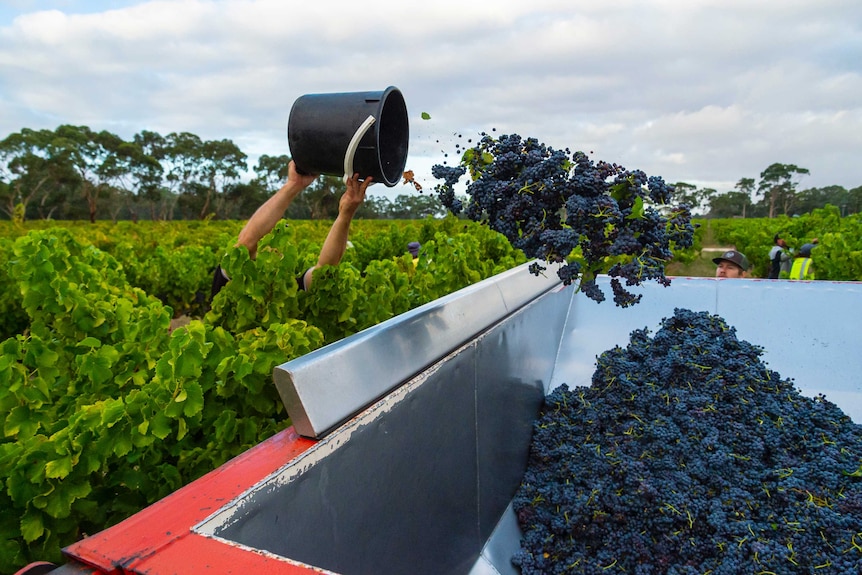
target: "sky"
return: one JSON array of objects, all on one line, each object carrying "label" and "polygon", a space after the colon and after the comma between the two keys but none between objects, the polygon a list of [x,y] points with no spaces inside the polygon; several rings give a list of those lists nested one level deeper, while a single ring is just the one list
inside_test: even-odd
[{"label": "sky", "polygon": [[[839,185],[849,189],[862,186],[862,3],[858,0],[552,0],[468,2],[462,0],[406,1],[162,0],[152,1],[56,0],[0,0],[0,138],[25,129],[53,129],[62,124],[84,125],[129,139],[141,131],[190,132],[206,140],[230,139],[248,156],[251,169],[259,156],[288,154],[287,123],[292,103],[304,94],[379,91],[395,85],[407,103],[410,135],[407,164],[426,191],[434,188],[431,165],[457,161],[457,146],[474,142],[483,131],[532,137],[552,147],[591,152],[593,157],[675,181],[730,192],[741,178],[755,178],[772,163],[792,164],[811,172],[799,180],[799,189]],[[373,185],[368,194],[389,196],[417,192],[401,182],[394,186]]]}]

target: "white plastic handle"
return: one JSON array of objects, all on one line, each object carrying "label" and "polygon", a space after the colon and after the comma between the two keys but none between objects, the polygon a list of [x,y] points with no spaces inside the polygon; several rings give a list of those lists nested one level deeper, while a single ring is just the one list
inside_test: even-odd
[{"label": "white plastic handle", "polygon": [[354,134],[347,148],[344,159],[344,175],[343,179],[345,183],[353,174],[353,162],[355,153],[359,143],[362,138],[368,130],[374,123],[376,121],[373,115],[369,115],[362,123]]}]

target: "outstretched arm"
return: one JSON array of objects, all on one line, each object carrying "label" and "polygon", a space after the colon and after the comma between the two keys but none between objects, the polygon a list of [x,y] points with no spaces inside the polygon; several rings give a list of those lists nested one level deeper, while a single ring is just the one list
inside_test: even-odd
[{"label": "outstretched arm", "polygon": [[289,174],[287,182],[272,196],[257,209],[240,232],[237,244],[246,246],[252,259],[256,257],[258,243],[263,236],[270,232],[281,218],[295,197],[315,180],[318,175],[302,175],[297,172],[294,162],[292,160],[289,165]]},{"label": "outstretched arm", "polygon": [[347,182],[347,189],[340,199],[338,216],[330,229],[324,242],[316,265],[305,272],[304,279],[305,289],[309,289],[312,281],[313,271],[325,265],[337,265],[341,260],[346,249],[349,233],[350,224],[358,208],[364,200],[368,186],[372,183],[372,178],[368,177],[360,183],[357,172]]}]

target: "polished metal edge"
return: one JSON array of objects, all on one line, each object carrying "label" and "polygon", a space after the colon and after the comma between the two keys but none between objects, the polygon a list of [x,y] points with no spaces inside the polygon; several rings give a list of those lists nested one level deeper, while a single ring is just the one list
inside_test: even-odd
[{"label": "polished metal edge", "polygon": [[296,432],[305,437],[318,438],[439,359],[540,295],[561,284],[553,268],[539,276],[529,273],[529,262],[477,283],[276,367],[274,371],[274,381]]}]

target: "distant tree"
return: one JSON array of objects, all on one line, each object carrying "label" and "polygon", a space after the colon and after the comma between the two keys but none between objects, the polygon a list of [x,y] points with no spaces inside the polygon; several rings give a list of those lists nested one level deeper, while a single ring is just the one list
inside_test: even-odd
[{"label": "distant tree", "polygon": [[391,208],[390,217],[393,219],[423,219],[430,216],[432,217],[441,216],[445,213],[445,209],[442,205],[437,196],[422,194],[409,194],[411,195],[400,194],[395,199]]},{"label": "distant tree", "polygon": [[263,154],[259,157],[257,165],[254,168],[256,179],[264,190],[270,195],[276,191],[287,181],[289,173],[289,164],[291,159],[288,155],[271,156]]},{"label": "distant tree", "polygon": [[[319,177],[294,200],[291,207],[300,210],[306,211],[309,219],[334,219],[338,213],[338,205],[340,196],[346,189],[343,178],[336,176],[323,175]],[[292,213],[289,208],[288,213]]]},{"label": "distant tree", "polygon": [[[291,159],[288,155],[271,156],[263,154],[259,157],[257,165],[254,167],[255,177],[252,182],[261,194],[259,205],[276,192],[287,181],[289,173],[289,164]],[[285,215],[291,219],[309,219],[311,214],[308,204],[300,194],[289,207]],[[244,218],[250,217],[254,210],[244,214]]]},{"label": "distant tree", "polygon": [[685,203],[692,207],[692,212],[699,211],[701,200],[697,190],[697,186],[684,182],[678,182],[673,184],[675,201],[680,204]]},{"label": "distant tree", "polygon": [[119,190],[133,191],[157,181],[157,174],[161,168],[154,160],[143,155],[139,146],[125,141],[117,135],[107,131],[95,132],[86,126],[62,125],[55,130],[53,138],[49,145],[49,152],[53,158],[68,162],[80,177],[80,191],[86,201],[89,220],[94,223],[97,219],[99,200]]},{"label": "distant tree", "polygon": [[776,210],[779,205],[785,215],[789,215],[795,200],[795,192],[798,182],[793,177],[808,174],[810,170],[791,164],[774,163],[765,169],[760,175],[761,180],[758,186],[758,196],[762,196],[768,207],[768,218],[774,218]]},{"label": "distant tree", "polygon": [[853,188],[848,191],[847,198],[847,203],[846,214],[855,214],[862,213],[862,186]]},{"label": "distant tree", "polygon": [[142,153],[156,161],[160,165],[159,178],[157,185],[148,186],[138,194],[138,202],[150,211],[150,219],[155,220],[165,220],[172,219],[177,200],[180,184],[183,179],[177,172],[177,166],[175,162],[174,141],[158,133],[144,130],[133,137],[133,142],[140,148]]},{"label": "distant tree", "polygon": [[224,197],[224,191],[227,186],[238,182],[241,176],[247,170],[246,155],[232,141],[224,139],[219,141],[210,141],[204,142],[201,159],[200,172],[205,191],[204,201],[200,211],[199,217],[203,219],[210,214],[212,203],[216,213],[225,211]]},{"label": "distant tree", "polygon": [[271,194],[268,194],[261,184],[260,180],[254,179],[249,182],[238,182],[227,185],[224,192],[225,200],[225,210],[219,217],[229,219],[248,219],[258,207],[262,205]]},{"label": "distant tree", "polygon": [[50,178],[50,173],[45,168],[48,161],[45,157],[44,146],[37,143],[39,133],[25,129],[20,132],[9,135],[0,142],[0,182],[2,186],[0,190],[0,197],[3,211],[11,218],[16,214],[16,205],[22,205],[26,215],[26,207],[36,194],[41,190],[47,188]]},{"label": "distant tree", "polygon": [[384,219],[389,218],[392,208],[392,202],[387,197],[375,195],[367,195],[365,200],[360,206],[356,213],[355,217],[359,219]]},{"label": "distant tree", "polygon": [[[180,212],[180,218],[191,218],[200,217],[204,197],[207,193],[207,189],[201,182],[203,175],[202,168],[204,153],[204,142],[197,135],[187,132],[172,132],[165,137],[160,160],[164,170],[163,186],[167,188],[170,197]],[[173,216],[173,208],[166,214],[169,219]]]},{"label": "distant tree", "polygon": [[38,200],[38,206],[48,206],[51,214],[57,207],[56,203],[49,202],[49,197],[56,194],[64,182],[77,181],[76,176],[72,173],[71,166],[61,158],[51,156],[49,148],[54,135],[52,130],[35,130],[25,129],[10,135],[0,142],[0,181],[7,184],[0,195],[3,210],[11,217],[17,210],[16,206],[21,204],[24,218],[27,214],[29,204]]},{"label": "distant tree", "polygon": [[[755,191],[755,180],[752,178],[742,178],[735,184],[734,189],[748,198],[748,202],[742,202],[742,212],[735,215],[740,215],[744,218],[747,217],[748,208],[752,205]],[[742,201],[741,196],[738,201]]]},{"label": "distant tree", "polygon": [[118,159],[117,174],[111,184],[116,193],[112,194],[118,199],[119,204],[112,215],[112,220],[116,220],[125,208],[135,222],[139,218],[138,207],[149,203],[160,192],[163,173],[162,165],[156,158],[144,152],[141,146],[133,140],[129,142],[121,141],[117,149]]},{"label": "distant tree", "polygon": [[822,188],[810,188],[796,193],[795,212],[801,214],[810,212],[816,209],[825,207],[828,204],[838,207],[841,211],[842,215],[846,215],[846,209],[848,201],[848,191],[841,186],[829,186]]},{"label": "distant tree", "polygon": [[708,215],[712,218],[719,218],[744,217],[751,205],[751,197],[748,193],[741,191],[731,191],[723,194],[717,194],[711,197],[709,201],[710,209]]}]

